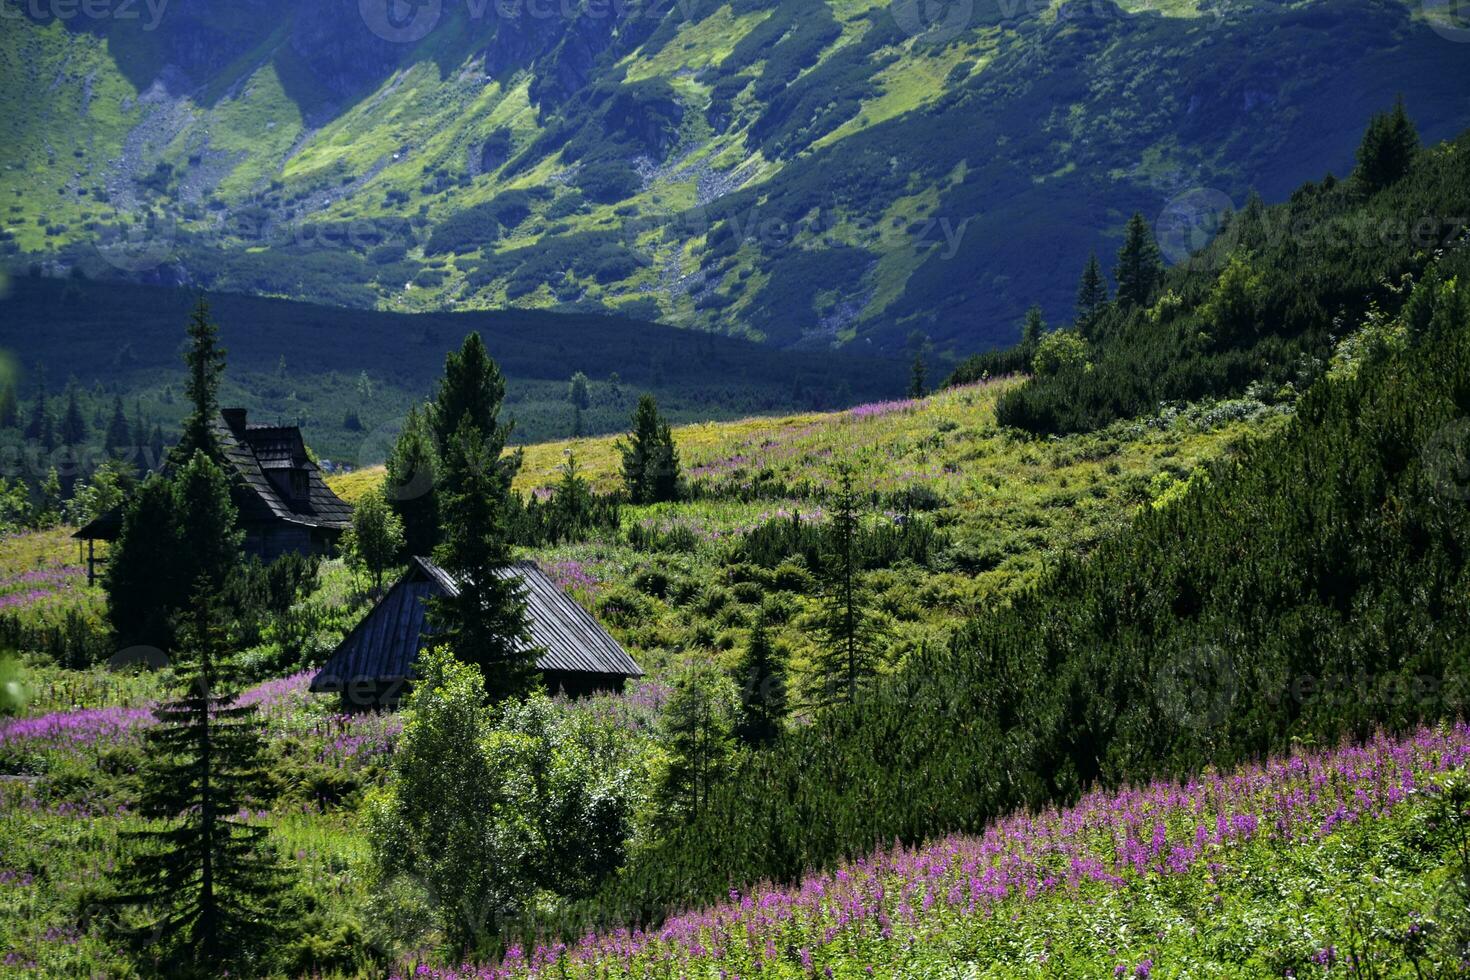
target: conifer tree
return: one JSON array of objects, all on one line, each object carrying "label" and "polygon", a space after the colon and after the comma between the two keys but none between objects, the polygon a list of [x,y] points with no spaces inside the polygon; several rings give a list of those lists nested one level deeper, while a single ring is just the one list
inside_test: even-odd
[{"label": "conifer tree", "polygon": [[728,679],[707,664],[690,668],[680,677],[660,719],[660,727],[668,740],[670,760],[660,788],[663,818],[669,826],[700,817],[730,753],[736,698]]},{"label": "conifer tree", "polygon": [[132,442],[132,434],[127,422],[121,397],[115,396],[110,420],[107,425],[104,438],[104,451],[109,458],[118,459],[125,457],[136,444]]},{"label": "conifer tree", "polygon": [[436,486],[438,453],[425,415],[415,407],[410,409],[402,430],[386,462],[387,479],[385,491],[391,505],[404,527],[405,548],[408,554],[416,556],[429,556],[439,541],[439,512]]},{"label": "conifer tree", "polygon": [[74,383],[67,386],[67,405],[62,420],[59,434],[63,445],[73,447],[83,444],[87,437],[87,425],[80,407],[76,385]]},{"label": "conifer tree", "polygon": [[[478,665],[485,676],[487,696],[494,702],[525,695],[534,685],[536,652],[532,644],[521,585],[507,570],[512,566],[510,521],[512,514],[511,483],[521,460],[519,454],[504,455],[511,428],[498,420],[504,394],[504,378],[487,353],[478,334],[471,333],[458,353],[450,353],[430,419],[440,446],[438,503],[442,537],[433,554],[437,562],[459,580],[458,594],[434,600],[430,610],[440,629],[436,640],[447,645],[461,661]],[[458,427],[451,431],[443,428],[452,422]]]},{"label": "conifer tree", "polygon": [[575,453],[569,452],[566,460],[561,469],[561,475],[551,501],[552,521],[552,536],[555,541],[570,540],[579,540],[591,526],[593,501],[590,487],[586,479],[582,477]]},{"label": "conifer tree", "polygon": [[188,460],[199,450],[218,462],[222,455],[214,422],[219,414],[218,391],[225,364],[225,350],[219,345],[217,325],[212,321],[207,301],[201,294],[191,315],[187,330],[189,347],[184,356],[188,371],[186,393],[193,407],[184,421],[181,439],[175,450],[179,459]]},{"label": "conifer tree", "polygon": [[15,428],[19,423],[19,409],[14,386],[9,383],[0,388],[0,429]]},{"label": "conifer tree", "polygon": [[243,533],[238,529],[237,513],[230,496],[230,482],[224,471],[200,451],[172,476],[152,475],[130,500],[124,513],[122,529],[110,556],[106,580],[109,617],[117,638],[127,644],[146,644],[169,650],[173,641],[172,618],[187,606],[193,591],[201,578],[216,595],[241,560]]},{"label": "conifer tree", "polygon": [[1118,265],[1115,271],[1118,302],[1126,307],[1139,307],[1146,306],[1162,277],[1161,253],[1152,233],[1142,215],[1136,212],[1127,225],[1124,244],[1118,255]]},{"label": "conifer tree", "polygon": [[29,441],[38,443],[48,451],[55,448],[55,428],[47,397],[44,375],[38,372],[37,387],[30,418],[24,433],[25,438]]},{"label": "conifer tree", "polygon": [[1077,326],[1084,330],[1092,324],[1108,300],[1108,288],[1099,262],[1095,253],[1092,253],[1084,269],[1079,285],[1077,299]]},{"label": "conifer tree", "polygon": [[62,485],[57,468],[53,465],[39,487],[39,500],[34,511],[33,521],[36,527],[44,529],[54,527],[61,523],[64,505]]},{"label": "conifer tree", "polygon": [[861,517],[859,499],[850,470],[844,469],[841,474],[822,564],[823,591],[822,606],[817,622],[817,636],[820,647],[815,663],[817,687],[813,701],[814,706],[856,702],[861,689],[876,673],[875,660],[880,634],[865,605],[866,599],[860,583],[861,561],[857,548]]},{"label": "conifer tree", "polygon": [[1366,191],[1373,192],[1392,185],[1407,174],[1420,147],[1417,130],[1407,114],[1401,95],[1393,110],[1375,115],[1370,121],[1357,153],[1357,168],[1354,175]]},{"label": "conifer tree", "polygon": [[500,445],[491,442],[467,418],[444,452],[441,501],[442,541],[434,553],[435,561],[456,577],[458,593],[434,599],[429,609],[439,628],[435,641],[447,645],[459,660],[481,667],[488,696],[493,703],[525,695],[534,687],[536,654],[527,620],[524,596],[519,580],[504,573],[513,565],[510,543],[509,480],[500,464]]},{"label": "conifer tree", "polygon": [[747,644],[735,671],[735,679],[740,690],[741,702],[734,733],[739,741],[748,746],[763,746],[773,742],[781,732],[787,709],[787,672],[785,656],[770,635],[770,613],[764,604],[759,610]]},{"label": "conifer tree", "polygon": [[207,579],[201,578],[179,623],[181,640],[174,655],[174,670],[181,687],[177,697],[154,709],[156,724],[143,731],[147,749],[135,813],[164,825],[124,834],[134,847],[112,874],[115,904],[144,910],[141,933],[163,953],[167,974],[266,973],[259,965],[275,932],[272,898],[286,886],[285,876],[266,828],[236,815],[268,804],[272,795],[261,720],[254,705],[241,705],[228,659],[226,628]]},{"label": "conifer tree", "polygon": [[1028,309],[1022,326],[1021,345],[1022,349],[1034,354],[1046,331],[1046,326],[1040,306],[1034,305]]},{"label": "conifer tree", "polygon": [[636,504],[648,504],[678,500],[680,479],[679,458],[670,427],[662,418],[653,395],[643,394],[635,411],[629,437],[617,444],[622,460],[624,486],[629,500]]}]

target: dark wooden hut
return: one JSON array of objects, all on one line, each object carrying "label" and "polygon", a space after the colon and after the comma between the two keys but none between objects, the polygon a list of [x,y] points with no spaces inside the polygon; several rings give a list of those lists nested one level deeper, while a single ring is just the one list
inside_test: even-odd
[{"label": "dark wooden hut", "polygon": [[[247,424],[246,409],[226,409],[214,423],[226,459],[234,475],[232,495],[245,535],[245,553],[269,561],[287,553],[326,554],[351,523],[352,508],[327,486],[318,467],[308,456],[300,428],[293,426]],[[97,560],[93,543],[97,540],[116,541],[122,527],[122,508],[114,508],[79,530],[74,537],[88,543],[89,576],[95,580]]]},{"label": "dark wooden hut", "polygon": [[[405,575],[342,642],[310,685],[313,692],[340,694],[346,707],[360,709],[396,706],[413,682],[416,659],[435,630],[427,615],[428,598],[458,594],[456,578],[426,558],[413,558]],[[522,562],[501,573],[518,578],[523,588],[533,644],[540,652],[536,663],[548,692],[577,696],[622,691],[627,680],[644,676],[642,669],[593,617],[532,563]]]}]

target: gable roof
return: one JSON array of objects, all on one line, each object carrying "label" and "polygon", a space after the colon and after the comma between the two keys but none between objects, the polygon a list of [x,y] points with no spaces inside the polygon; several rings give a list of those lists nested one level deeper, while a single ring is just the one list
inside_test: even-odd
[{"label": "gable roof", "polygon": [[[409,680],[425,638],[437,631],[427,615],[427,599],[459,594],[459,580],[427,558],[415,557],[403,577],[343,641],[312,682],[311,691],[335,692],[354,682],[388,683]],[[545,575],[534,563],[521,562],[498,573],[502,578],[518,578],[522,587],[533,645],[538,651],[538,670],[635,678],[645,675],[640,667],[591,615]]]},{"label": "gable roof", "polygon": [[[243,410],[230,410],[215,419],[213,426],[224,456],[237,477],[231,494],[242,524],[253,525],[282,522],[315,528],[344,531],[351,524],[352,508],[327,486],[319,468],[309,457],[299,428],[294,426],[246,425]],[[74,534],[75,538],[113,540],[121,531],[123,507],[117,507],[99,516]],[[278,491],[267,474],[270,470],[300,470],[306,475],[307,493],[301,500],[294,500]],[[235,420],[235,426],[227,420],[227,415]]]}]

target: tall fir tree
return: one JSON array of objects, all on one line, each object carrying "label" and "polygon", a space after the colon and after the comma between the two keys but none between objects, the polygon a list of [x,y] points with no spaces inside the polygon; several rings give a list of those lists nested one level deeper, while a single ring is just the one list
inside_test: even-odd
[{"label": "tall fir tree", "polygon": [[403,525],[406,553],[415,556],[429,556],[438,543],[440,535],[437,488],[438,452],[425,414],[416,407],[410,409],[401,432],[386,462],[385,495]]},{"label": "tall fir tree", "polygon": [[1406,176],[1421,146],[1417,130],[1407,114],[1403,100],[1400,95],[1393,110],[1372,116],[1357,152],[1357,167],[1353,175],[1366,191],[1373,192],[1388,187]]},{"label": "tall fir tree", "polygon": [[200,451],[181,468],[167,476],[156,474],[148,478],[125,507],[121,531],[110,555],[106,578],[109,619],[118,641],[126,645],[149,645],[168,650],[173,644],[172,618],[185,608],[200,578],[216,593],[242,559],[242,537],[230,491],[230,482],[224,471]]},{"label": "tall fir tree", "polygon": [[38,370],[37,374],[36,391],[29,420],[24,432],[26,440],[40,444],[47,451],[55,448],[55,425],[49,404],[44,375]]},{"label": "tall fir tree", "polygon": [[0,390],[0,429],[6,429],[18,427],[20,421],[19,408],[14,386],[6,383]]},{"label": "tall fir tree", "polygon": [[490,359],[478,334],[471,333],[458,353],[450,353],[430,418],[439,448],[438,506],[440,518],[440,542],[434,552],[435,560],[458,579],[458,594],[434,600],[430,609],[440,631],[435,639],[447,645],[461,661],[478,665],[485,677],[487,696],[494,702],[526,694],[534,685],[536,652],[532,642],[521,584],[506,572],[513,564],[511,550],[512,484],[521,456],[504,452],[512,427],[499,421],[505,382],[496,364]]},{"label": "tall fir tree", "polygon": [[1076,321],[1078,329],[1085,332],[1093,323],[1108,300],[1108,288],[1096,253],[1091,253],[1084,269],[1078,288],[1076,307]]},{"label": "tall fir tree", "polygon": [[622,458],[623,482],[629,500],[637,505],[673,501],[679,498],[680,478],[679,458],[671,428],[660,415],[656,401],[651,394],[643,394],[633,416],[631,431],[627,439],[618,441],[617,447]]},{"label": "tall fir tree", "polygon": [[813,706],[828,706],[840,703],[855,703],[862,689],[876,673],[876,657],[881,635],[866,605],[866,598],[860,582],[861,558],[858,550],[861,518],[860,501],[851,470],[844,469],[841,473],[822,561],[822,603],[816,626],[819,651],[816,657],[815,670],[818,687],[812,699]]},{"label": "tall fir tree", "polygon": [[266,756],[263,722],[255,705],[242,705],[229,663],[226,627],[207,580],[201,579],[179,624],[180,640],[172,664],[181,689],[176,697],[154,709],[156,724],[144,730],[145,762],[140,772],[141,794],[132,811],[161,825],[123,835],[133,847],[111,875],[115,905],[142,909],[145,919],[134,924],[149,946],[158,946],[166,975],[264,975],[277,924],[274,899],[288,884],[266,827],[238,815],[270,804],[273,786]]},{"label": "tall fir tree", "polygon": [[517,577],[505,574],[513,563],[510,541],[510,480],[500,463],[501,449],[466,418],[458,434],[450,440],[442,461],[441,542],[434,552],[435,561],[457,578],[458,593],[431,600],[430,612],[438,627],[434,641],[447,645],[459,660],[479,666],[484,676],[487,695],[493,704],[529,693],[536,684],[535,664],[537,656],[528,624],[523,589]]},{"label": "tall fir tree", "polygon": [[1140,213],[1135,213],[1128,223],[1125,233],[1125,241],[1118,255],[1118,263],[1115,273],[1118,303],[1126,307],[1142,307],[1147,305],[1162,278],[1163,270],[1160,250],[1148,225]]},{"label": "tall fir tree", "polygon": [[759,610],[748,641],[734,672],[734,678],[739,688],[741,702],[733,735],[742,743],[749,746],[765,746],[774,741],[781,733],[787,711],[787,666],[784,652],[771,636],[769,609],[763,605]]},{"label": "tall fir tree", "polygon": [[688,669],[677,681],[658,723],[667,740],[670,758],[659,789],[661,819],[668,829],[690,820],[699,819],[730,756],[731,738],[736,712],[736,696],[727,677],[707,663]]},{"label": "tall fir tree", "polygon": [[1033,354],[1039,345],[1046,331],[1046,325],[1041,308],[1036,304],[1028,309],[1022,326],[1021,343],[1022,349]]},{"label": "tall fir tree", "polygon": [[81,445],[87,438],[88,428],[81,408],[76,384],[73,382],[67,386],[67,402],[65,411],[62,417],[59,434],[63,445],[73,447]]},{"label": "tall fir tree", "polygon": [[219,413],[218,392],[225,365],[226,351],[219,344],[218,327],[212,320],[207,299],[201,294],[190,317],[187,332],[189,344],[184,356],[188,371],[186,394],[193,407],[184,420],[181,438],[175,449],[178,459],[188,460],[199,450],[218,462],[223,458],[215,425]]},{"label": "tall fir tree", "polygon": [[110,419],[105,430],[104,441],[104,452],[110,459],[121,459],[126,457],[137,447],[125,415],[121,395],[115,396]]}]

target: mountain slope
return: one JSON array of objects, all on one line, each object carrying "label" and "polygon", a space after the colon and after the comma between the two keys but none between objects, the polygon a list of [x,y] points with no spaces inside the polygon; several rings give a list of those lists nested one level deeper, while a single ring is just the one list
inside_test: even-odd
[{"label": "mountain slope", "polygon": [[[370,0],[299,5],[279,0],[177,0],[156,18],[13,22],[0,40],[7,156],[0,184],[8,246],[19,262],[57,260],[106,273],[400,310],[501,306],[603,308],[790,345],[866,341],[895,350],[915,327],[962,351],[1009,340],[1021,308],[1040,300],[1054,318],[1069,313],[1072,284],[1090,248],[1107,253],[1128,211],[1201,220],[1254,185],[1270,200],[1328,167],[1345,172],[1365,117],[1403,91],[1428,140],[1442,137],[1470,122],[1467,62],[1453,32],[1404,4],[1375,0],[1147,5],[1099,3],[917,6],[910,0],[739,0],[571,7],[430,3],[396,28]],[[1185,230],[1172,243],[1178,258],[1192,241]]]}]

